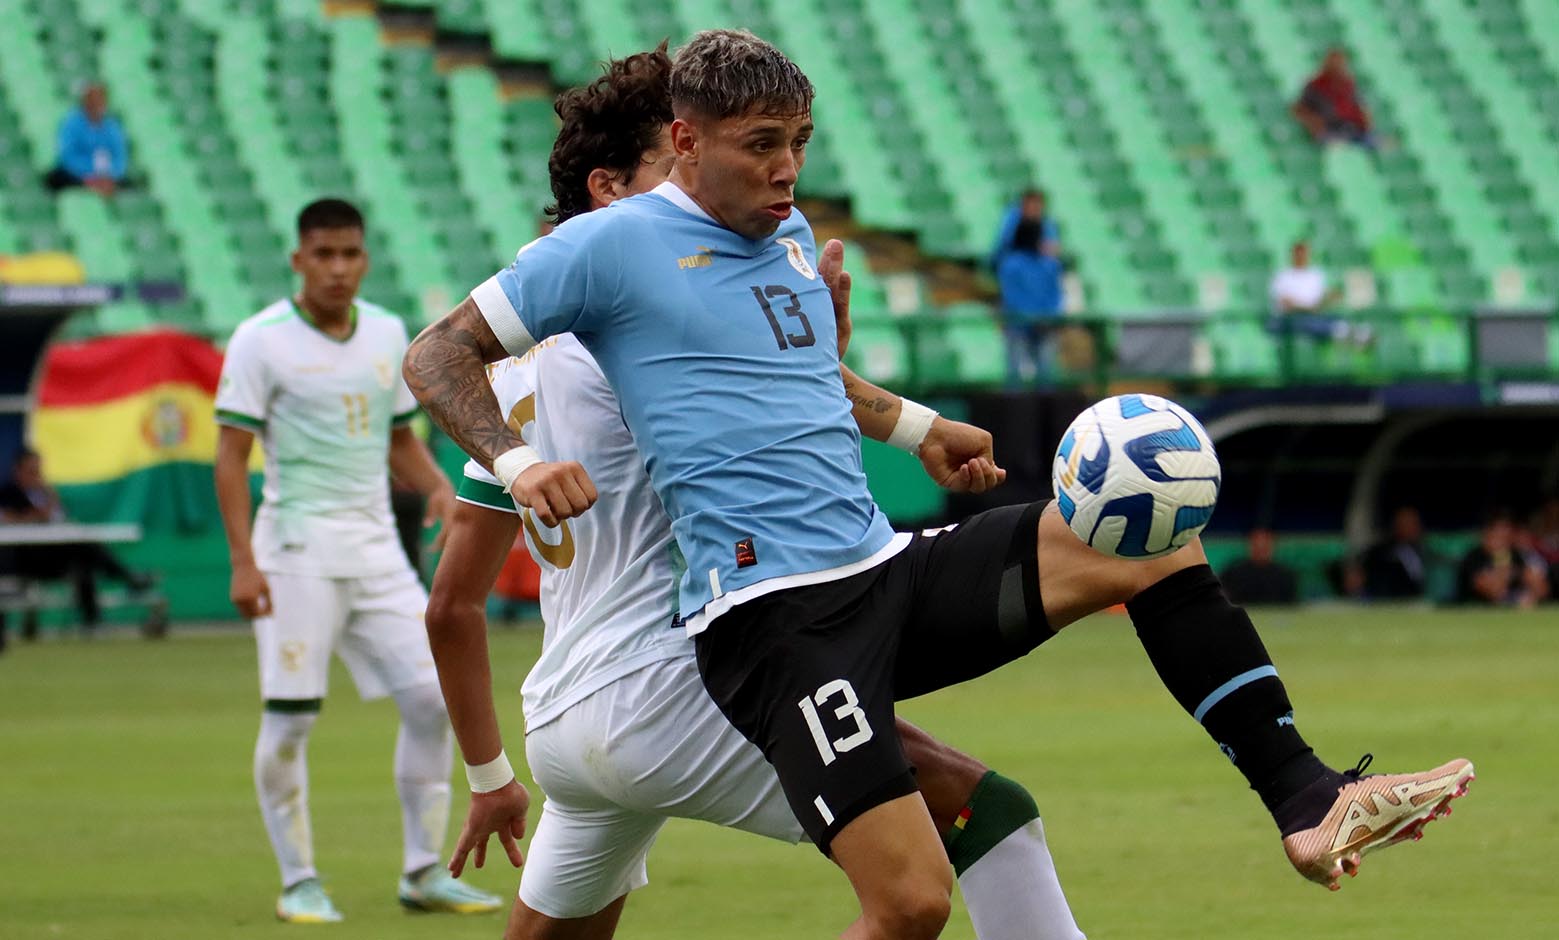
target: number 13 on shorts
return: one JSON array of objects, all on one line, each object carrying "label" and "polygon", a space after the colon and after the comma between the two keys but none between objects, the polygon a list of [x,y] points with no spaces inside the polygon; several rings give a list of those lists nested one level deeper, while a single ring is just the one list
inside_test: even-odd
[{"label": "number 13 on shorts", "polygon": [[[871,740],[873,733],[865,713],[860,709],[857,695],[850,682],[844,679],[836,679],[823,684],[813,695],[802,698],[798,703],[825,767],[832,764],[840,753],[847,752]],[[855,731],[841,738],[830,740],[824,728],[818,709],[827,705],[828,701],[836,695],[842,697],[842,703],[834,710],[834,717],[840,721],[853,720]]]}]

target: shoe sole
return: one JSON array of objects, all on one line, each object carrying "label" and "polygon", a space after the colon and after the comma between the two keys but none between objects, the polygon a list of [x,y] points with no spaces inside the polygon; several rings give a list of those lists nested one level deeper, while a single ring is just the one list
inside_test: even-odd
[{"label": "shoe sole", "polygon": [[288,915],[277,909],[276,914],[278,921],[286,923],[313,925],[340,923],[345,918],[328,918],[315,915],[302,914],[296,915]]},{"label": "shoe sole", "polygon": [[1450,792],[1438,801],[1425,804],[1390,828],[1347,850],[1335,853],[1331,858],[1330,881],[1325,883],[1330,891],[1341,890],[1339,880],[1344,873],[1350,877],[1357,877],[1364,855],[1408,841],[1420,841],[1423,837],[1423,830],[1430,822],[1452,813],[1451,801],[1467,794],[1471,783],[1476,779],[1473,763],[1468,762]]},{"label": "shoe sole", "polygon": [[401,906],[411,913],[438,913],[471,914],[492,913],[502,909],[502,904],[486,904],[477,902],[461,903],[430,903],[401,896],[398,900]]}]

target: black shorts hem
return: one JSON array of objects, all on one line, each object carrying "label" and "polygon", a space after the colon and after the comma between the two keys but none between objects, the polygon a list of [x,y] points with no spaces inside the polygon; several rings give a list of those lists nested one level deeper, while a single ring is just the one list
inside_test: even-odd
[{"label": "black shorts hem", "polygon": [[896,774],[864,794],[835,814],[834,820],[825,827],[815,840],[817,847],[825,856],[831,857],[831,842],[843,828],[867,812],[890,801],[919,792],[913,771],[906,770]]},{"label": "black shorts hem", "polygon": [[1009,562],[1021,565],[1024,600],[1029,630],[1029,641],[1023,651],[1025,655],[1055,634],[1048,621],[1041,592],[1038,556],[1038,528],[1041,517],[1053,500],[1047,498],[1030,503],[1021,516],[1009,547]]}]

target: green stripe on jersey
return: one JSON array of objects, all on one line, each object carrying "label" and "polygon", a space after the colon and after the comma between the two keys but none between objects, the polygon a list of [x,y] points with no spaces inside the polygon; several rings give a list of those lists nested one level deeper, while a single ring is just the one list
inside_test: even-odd
[{"label": "green stripe on jersey", "polygon": [[463,476],[457,494],[460,499],[496,510],[517,514],[514,501],[501,486]]},{"label": "green stripe on jersey", "polygon": [[419,408],[415,406],[406,411],[392,417],[392,426],[404,424],[412,421],[417,415]]},{"label": "green stripe on jersey", "polygon": [[265,426],[264,420],[237,412],[218,408],[215,413],[216,420],[220,424],[228,424],[251,430],[263,430]]}]

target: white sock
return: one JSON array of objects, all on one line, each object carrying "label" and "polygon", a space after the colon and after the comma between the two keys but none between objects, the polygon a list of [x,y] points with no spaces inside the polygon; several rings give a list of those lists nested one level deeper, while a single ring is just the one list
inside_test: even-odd
[{"label": "white sock", "polygon": [[1083,940],[1084,935],[1075,922],[1064,895],[1047,845],[1041,820],[1036,818],[1014,831],[966,869],[958,879],[977,937],[981,940]]},{"label": "white sock", "polygon": [[254,754],[254,779],[264,823],[279,865],[282,883],[286,887],[318,875],[314,865],[309,811],[306,752],[308,736],[318,713],[282,713],[266,711],[262,715],[259,734]]},{"label": "white sock", "polygon": [[450,815],[450,777],[453,766],[453,737],[441,692],[435,683],[396,692],[394,697],[402,718],[395,750],[395,781],[402,808],[404,844],[403,872],[410,873],[439,862]]}]

